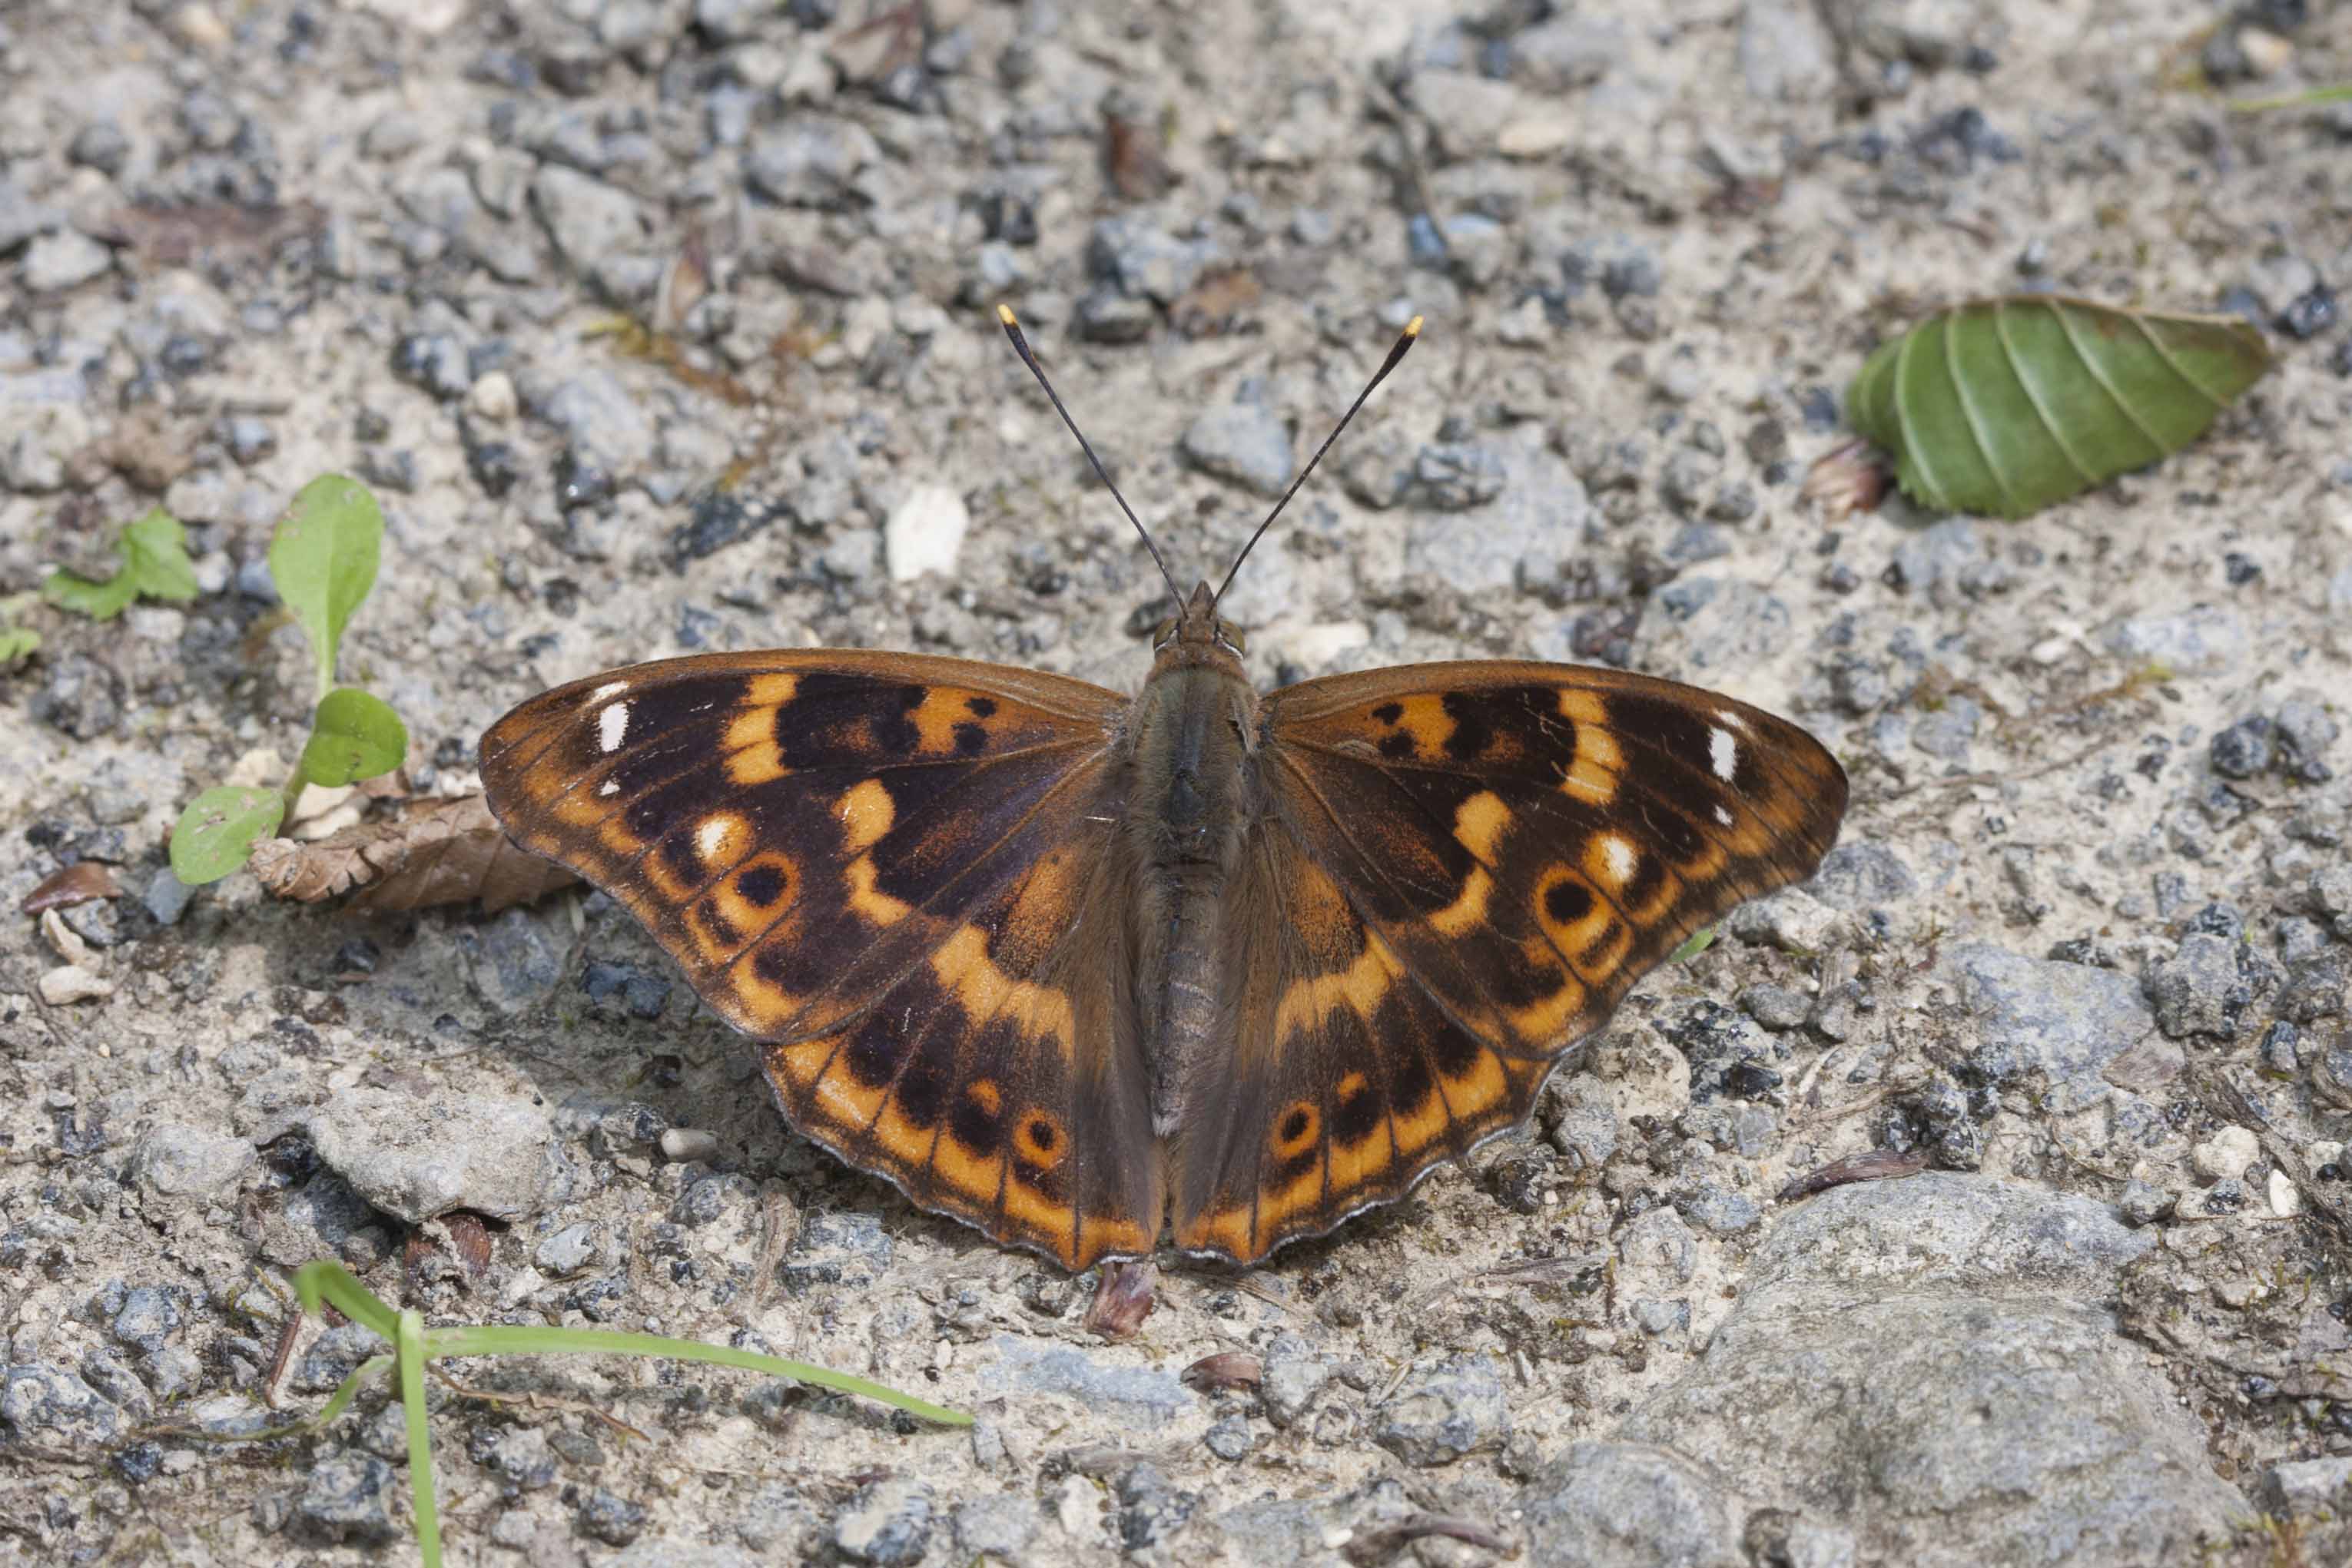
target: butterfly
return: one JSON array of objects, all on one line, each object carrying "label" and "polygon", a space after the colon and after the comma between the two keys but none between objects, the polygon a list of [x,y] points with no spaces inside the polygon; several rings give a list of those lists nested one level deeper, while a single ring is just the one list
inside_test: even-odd
[{"label": "butterfly", "polygon": [[[1434,664],[1331,675],[1259,693],[1205,580],[1186,597],[1136,521],[1177,602],[1135,697],[1062,675],[933,655],[835,649],[711,654],[646,664],[574,682],[523,702],[486,733],[479,755],[489,805],[517,843],[571,867],[635,914],[716,1012],[755,1040],[778,1106],[800,1133],[932,1209],[1076,1269],[1173,1248],[1244,1264],[1406,1193],[1424,1173],[1528,1119],[1549,1073],[1645,973],[1738,902],[1810,876],[1834,840],[1848,792],[1839,763],[1801,727],[1727,696],[1621,671],[1509,660]],[[1108,485],[1008,310],[999,313],[1015,349]],[[1315,460],[1417,339],[1416,318]]]}]

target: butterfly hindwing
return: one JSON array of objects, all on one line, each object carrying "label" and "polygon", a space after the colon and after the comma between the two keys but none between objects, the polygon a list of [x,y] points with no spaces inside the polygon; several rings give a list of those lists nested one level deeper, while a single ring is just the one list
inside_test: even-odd
[{"label": "butterfly hindwing", "polygon": [[1722,696],[1649,677],[1554,665],[1495,662],[1417,666],[1310,680],[1266,697],[1258,759],[1268,801],[1260,852],[1243,865],[1234,917],[1262,937],[1270,921],[1244,910],[1278,895],[1318,914],[1270,958],[1232,967],[1236,1060],[1231,1124],[1207,1135],[1219,1153],[1181,1148],[1176,1186],[1178,1244],[1245,1260],[1400,1192],[1433,1163],[1526,1116],[1550,1067],[1685,937],[1742,900],[1808,876],[1834,840],[1847,789],[1837,762],[1797,727]]},{"label": "butterfly hindwing", "polygon": [[1160,1215],[1157,1168],[1131,1039],[1121,1040],[1118,955],[1098,935],[1117,773],[1110,764],[1126,699],[1064,677],[941,658],[825,650],[695,657],[624,669],[553,690],[517,707],[484,737],[481,765],[491,807],[518,842],[570,866],[635,913],[720,1015],[763,1042],[771,1084],[797,1127],[856,1165],[889,1176],[919,1202],[1078,1266],[1088,1250],[1148,1251]]}]

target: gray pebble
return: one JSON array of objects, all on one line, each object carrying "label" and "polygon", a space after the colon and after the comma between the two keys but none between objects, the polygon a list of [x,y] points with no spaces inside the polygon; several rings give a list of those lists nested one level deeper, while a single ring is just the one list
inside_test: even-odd
[{"label": "gray pebble", "polygon": [[379,161],[389,161],[404,157],[424,144],[425,129],[418,117],[404,109],[394,108],[378,116],[362,132],[360,146],[363,156]]},{"label": "gray pebble", "polygon": [[166,1123],[143,1133],[133,1150],[130,1166],[131,1180],[144,1191],[161,1197],[211,1197],[234,1185],[257,1161],[253,1145],[246,1139],[190,1125]]},{"label": "gray pebble", "polygon": [[2144,1181],[2130,1179],[2118,1201],[2118,1209],[2126,1223],[2137,1228],[2158,1222],[2172,1211],[2174,1201],[2172,1195]]},{"label": "gray pebble", "polygon": [[643,1506],[599,1487],[592,1491],[579,1506],[578,1523],[582,1532],[612,1546],[625,1546],[637,1538],[644,1529],[647,1513]]},{"label": "gray pebble", "polygon": [[1761,1219],[1761,1211],[1755,1200],[1710,1182],[1700,1182],[1687,1197],[1677,1199],[1676,1208],[1685,1218],[1717,1236],[1739,1235],[1753,1228]]},{"label": "gray pebble", "polygon": [[1305,1414],[1333,1373],[1328,1363],[1295,1339],[1285,1336],[1269,1346],[1265,1358],[1259,1392],[1269,1419],[1277,1427],[1290,1427]]},{"label": "gray pebble", "polygon": [[1825,857],[1814,878],[1804,885],[1804,891],[1829,907],[1852,913],[1908,899],[1918,892],[1918,881],[1906,864],[1886,846],[1871,841],[1841,844]]},{"label": "gray pebble", "polygon": [[1766,984],[1749,986],[1739,994],[1738,1002],[1743,1010],[1766,1029],[1779,1031],[1798,1028],[1803,1024],[1811,1009],[1811,998],[1791,988]]},{"label": "gray pebble", "polygon": [[875,1483],[860,1490],[836,1513],[833,1524],[833,1540],[840,1553],[853,1561],[887,1568],[919,1563],[926,1552],[932,1531],[934,1506],[931,1492],[922,1481],[896,1479]]},{"label": "gray pebble", "polygon": [[2305,783],[2324,783],[2334,776],[2325,758],[2341,733],[2338,722],[2320,701],[2297,698],[2284,703],[2275,716],[2280,767],[2289,775]]},{"label": "gray pebble", "polygon": [[966,1558],[992,1556],[1009,1563],[1020,1562],[1042,1525],[1042,1517],[1036,1502],[1029,1497],[1008,1493],[975,1498],[956,1505],[951,1515],[951,1530],[958,1553]]},{"label": "gray pebble", "polygon": [[1409,1464],[1426,1468],[1450,1464],[1483,1448],[1498,1448],[1510,1434],[1511,1419],[1499,1364],[1488,1355],[1460,1355],[1416,1364],[1395,1393],[1374,1411],[1373,1440]]},{"label": "gray pebble", "polygon": [[1655,1337],[1688,1333],[1691,1318],[1690,1302],[1685,1299],[1666,1300],[1637,1299],[1633,1302],[1633,1314],[1635,1323],[1645,1334]]},{"label": "gray pebble", "polygon": [[556,164],[542,168],[530,184],[530,206],[566,265],[583,276],[594,276],[609,258],[644,245],[647,230],[635,200],[628,193],[593,177]]},{"label": "gray pebble", "polygon": [[393,1500],[400,1480],[390,1464],[371,1455],[335,1451],[310,1464],[293,1513],[304,1535],[320,1542],[352,1542],[378,1547],[396,1540],[401,1529],[393,1513]]},{"label": "gray pebble", "polygon": [[68,147],[68,157],[77,166],[92,168],[109,175],[119,174],[130,157],[131,143],[118,123],[111,119],[100,119],[86,124],[77,132]]},{"label": "gray pebble", "polygon": [[2183,938],[2174,956],[2150,962],[2143,977],[2143,990],[2153,1005],[2158,1025],[2168,1036],[2176,1040],[2200,1036],[2223,1040],[2234,1038],[2243,1011],[2252,999],[2251,987],[2241,969],[2241,944],[2222,936],[2197,932]]},{"label": "gray pebble", "polygon": [[835,207],[848,204],[854,180],[867,168],[882,160],[881,149],[868,131],[855,120],[821,114],[803,114],[755,135],[743,157],[743,172],[752,188],[770,199],[786,206]]},{"label": "gray pebble", "polygon": [[26,289],[37,294],[68,290],[103,276],[112,268],[112,254],[104,245],[71,229],[35,238],[26,247],[19,276]]},{"label": "gray pebble", "polygon": [[1189,290],[1210,264],[1222,255],[1212,240],[1181,241],[1139,216],[1123,214],[1098,221],[1090,234],[1087,256],[1089,272],[1131,298],[1148,298],[1164,308]]},{"label": "gray pebble", "polygon": [[48,1364],[36,1362],[6,1366],[0,1390],[0,1434],[14,1443],[97,1448],[112,1442],[122,1429],[122,1413],[72,1371]]},{"label": "gray pebble", "polygon": [[1074,311],[1074,325],[1078,335],[1087,341],[1121,345],[1139,342],[1148,338],[1158,321],[1157,309],[1148,298],[1123,294],[1114,286],[1105,285],[1090,290],[1080,298]]},{"label": "gray pebble", "polygon": [[1185,458],[1202,471],[1268,496],[1279,496],[1292,474],[1291,437],[1286,426],[1275,413],[1255,402],[1238,402],[1209,409],[1195,418],[1183,434],[1179,446]]},{"label": "gray pebble", "polygon": [[1503,493],[1509,478],[1508,464],[1501,452],[1490,446],[1469,443],[1444,443],[1423,446],[1417,455],[1404,497],[1411,503],[1443,511],[1461,511],[1493,501]]},{"label": "gray pebble", "polygon": [[1203,1434],[1202,1442],[1213,1455],[1230,1462],[1237,1462],[1247,1456],[1255,1446],[1255,1437],[1246,1416],[1236,1414],[1226,1416],[1213,1423]]},{"label": "gray pebble", "polygon": [[541,1271],[561,1277],[581,1271],[595,1261],[599,1251],[594,1225],[583,1221],[567,1225],[541,1241],[534,1252],[534,1262]]},{"label": "gray pebble", "polygon": [[2259,715],[2243,718],[2216,733],[2209,745],[2209,757],[2212,769],[2225,777],[2239,779],[2251,779],[2270,770],[2273,758],[2273,726],[2270,720]]}]

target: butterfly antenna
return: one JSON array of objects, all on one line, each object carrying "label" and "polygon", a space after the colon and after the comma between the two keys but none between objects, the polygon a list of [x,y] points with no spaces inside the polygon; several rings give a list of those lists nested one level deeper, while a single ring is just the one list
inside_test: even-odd
[{"label": "butterfly antenna", "polygon": [[1214,597],[1221,601],[1252,549],[1279,516],[1375,389],[1394,370],[1419,338],[1423,318],[1416,314],[1408,323],[1381,364],[1305,466],[1300,471],[1236,557]]},{"label": "butterfly antenna", "polygon": [[1036,380],[1066,427],[1070,430],[1092,466],[1137,531],[1171,592],[1180,618],[1184,609],[1184,597],[1155,542],[1120,492],[1049,382],[1010,308],[1001,304],[997,308],[997,316],[1016,353]]}]

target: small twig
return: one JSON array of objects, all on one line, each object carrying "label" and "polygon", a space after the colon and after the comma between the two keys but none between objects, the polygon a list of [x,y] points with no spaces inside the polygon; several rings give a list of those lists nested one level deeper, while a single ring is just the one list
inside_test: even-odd
[{"label": "small twig", "polygon": [[616,1433],[640,1441],[650,1442],[649,1435],[609,1413],[583,1401],[536,1391],[514,1393],[488,1389],[464,1384],[436,1365],[428,1364],[427,1373],[459,1396],[495,1405],[511,1406],[536,1410],[574,1414],[600,1423]]}]

